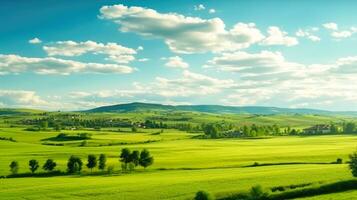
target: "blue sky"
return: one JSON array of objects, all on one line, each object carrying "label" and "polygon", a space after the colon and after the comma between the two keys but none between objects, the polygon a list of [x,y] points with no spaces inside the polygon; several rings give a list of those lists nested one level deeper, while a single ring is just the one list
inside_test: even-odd
[{"label": "blue sky", "polygon": [[133,0],[123,1],[79,1],[36,1],[14,0],[0,3],[1,22],[0,37],[0,107],[26,107],[56,110],[74,110],[91,108],[97,106],[138,101],[171,104],[215,104],[244,106],[249,105],[312,108],[335,110],[357,110],[357,88],[354,83],[357,77],[357,16],[354,9],[357,3],[353,1],[247,1],[202,1],[137,1]]}]

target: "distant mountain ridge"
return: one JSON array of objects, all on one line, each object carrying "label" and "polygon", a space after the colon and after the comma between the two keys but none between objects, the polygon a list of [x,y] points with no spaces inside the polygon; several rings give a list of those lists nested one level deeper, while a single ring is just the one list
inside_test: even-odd
[{"label": "distant mountain ridge", "polygon": [[98,107],[84,112],[125,112],[148,111],[155,111],[153,110],[162,111],[187,111],[200,112],[221,114],[225,113],[230,114],[244,114],[242,113],[251,114],[313,114],[330,115],[334,114],[349,115],[356,115],[357,117],[357,112],[336,112],[316,109],[294,108],[265,107],[263,106],[234,106],[212,105],[168,105],[149,103],[145,103],[135,102],[133,103],[121,104],[106,106]]}]

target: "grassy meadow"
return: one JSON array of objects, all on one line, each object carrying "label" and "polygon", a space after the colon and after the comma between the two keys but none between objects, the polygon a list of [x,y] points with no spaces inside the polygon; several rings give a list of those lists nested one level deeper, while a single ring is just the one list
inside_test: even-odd
[{"label": "grassy meadow", "polygon": [[[312,136],[275,136],[259,138],[241,138],[197,139],[201,132],[191,133],[174,129],[149,129],[139,128],[135,133],[128,128],[104,128],[100,130],[88,129],[55,131],[51,129],[38,131],[27,131],[26,126],[14,122],[20,119],[40,117],[31,115],[16,114],[14,115],[3,115],[0,125],[0,137],[12,138],[16,141],[0,140],[0,177],[10,174],[9,163],[14,160],[18,161],[20,166],[19,173],[29,172],[28,162],[31,158],[38,160],[41,167],[48,158],[54,159],[57,163],[56,169],[66,172],[66,164],[70,155],[79,155],[86,164],[87,154],[99,155],[104,152],[107,156],[107,165],[114,166],[115,171],[112,175],[98,173],[99,169],[94,169],[93,174],[84,166],[81,175],[71,175],[47,177],[7,178],[0,179],[0,199],[126,199],[130,200],[143,199],[192,199],[197,191],[202,190],[208,191],[218,198],[237,192],[247,191],[253,186],[258,184],[267,190],[277,186],[286,186],[296,184],[308,184],[312,186],[327,183],[353,179],[346,163],[349,154],[355,150],[357,145],[357,136],[348,134]],[[191,116],[190,123],[198,123],[210,121],[237,121],[244,124],[255,123],[259,124],[277,123],[294,127],[301,128],[320,123],[335,121],[351,120],[342,117],[302,115],[273,115],[269,116],[249,115],[221,115],[190,113],[184,113]],[[119,156],[121,149],[126,147],[132,150],[148,149],[154,158],[154,164],[146,169],[138,167],[132,173],[121,173],[120,168]],[[91,134],[91,138],[87,140],[84,146],[82,140],[61,141],[55,138],[60,133],[75,134],[84,132]],[[352,199],[356,194],[355,190],[341,193],[337,193],[306,198],[303,199],[335,199],[344,196],[340,199]],[[159,115],[159,113],[147,113],[143,115],[129,113],[125,114],[103,114],[101,118],[113,118],[113,117],[142,119]],[[330,164],[338,158],[343,158],[343,164]],[[255,162],[266,165],[252,167]],[[89,115],[85,118],[98,117],[98,114]],[[43,172],[42,167],[37,172]],[[176,123],[173,119],[170,123]]]}]

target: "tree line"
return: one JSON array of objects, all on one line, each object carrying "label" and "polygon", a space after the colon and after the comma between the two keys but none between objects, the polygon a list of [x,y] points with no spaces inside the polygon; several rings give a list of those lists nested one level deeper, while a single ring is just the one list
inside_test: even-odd
[{"label": "tree line", "polygon": [[[128,148],[124,148],[119,156],[119,160],[121,163],[123,173],[124,172],[133,171],[137,166],[141,166],[145,169],[154,163],[154,158],[147,149],[143,149],[141,152],[137,150],[132,151]],[[97,168],[103,172],[106,168],[108,173],[112,173],[114,169],[113,165],[107,166],[107,156],[104,154],[100,154],[98,158],[95,154],[91,154],[87,156],[87,161],[86,166],[92,173],[94,168],[99,167]],[[84,164],[81,158],[72,154],[67,161],[67,173],[70,174],[80,173],[82,170]],[[54,172],[55,168],[56,168],[57,164],[53,159],[47,159],[45,163],[42,165],[42,169],[49,173]],[[35,159],[31,159],[28,163],[29,169],[32,175],[40,168],[40,163]],[[14,175],[18,174],[19,168],[19,163],[16,161],[12,161],[9,166],[11,174]],[[56,171],[59,172],[59,170]]]},{"label": "tree line", "polygon": [[[210,123],[208,124],[202,124],[202,130],[205,134],[205,137],[210,138],[221,138],[244,137],[248,137],[271,136],[296,135],[306,134],[302,130],[289,127],[289,126],[283,128],[276,124],[272,125],[264,125],[260,126],[255,124],[241,126],[237,126],[233,124],[219,123]],[[353,122],[345,122],[338,125],[333,123],[329,124],[329,134],[352,134],[357,133],[357,125]]]}]

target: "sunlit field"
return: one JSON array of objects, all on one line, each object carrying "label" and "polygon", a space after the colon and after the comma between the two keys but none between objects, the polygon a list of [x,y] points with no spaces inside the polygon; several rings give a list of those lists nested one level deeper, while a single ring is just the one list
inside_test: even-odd
[{"label": "sunlit field", "polygon": [[[13,160],[18,161],[20,166],[19,172],[29,172],[27,160],[36,159],[42,164],[48,158],[54,159],[58,164],[58,169],[65,171],[67,159],[71,155],[77,155],[85,160],[88,154],[98,154],[105,153],[108,157],[108,165],[115,166],[115,172],[111,175],[103,175],[92,173],[84,167],[84,172],[80,175],[70,175],[54,177],[38,177],[1,179],[1,197],[5,199],[21,199],[25,198],[36,199],[157,199],[191,199],[198,190],[207,190],[219,197],[231,193],[245,191],[255,185],[259,184],[268,189],[274,186],[282,186],[294,184],[318,184],[350,179],[351,175],[346,164],[329,164],[340,157],[346,162],[348,155],[356,148],[357,137],[340,135],[328,136],[291,136],[271,137],[260,139],[194,139],[197,134],[174,130],[164,130],[161,134],[159,129],[140,129],[136,132],[122,132],[85,130],[93,136],[85,146],[81,146],[81,141],[52,141],[47,139],[57,136],[58,132],[54,131],[25,131],[21,128],[1,128],[0,137],[12,137],[17,142],[5,141],[0,141],[0,175],[9,175],[9,163]],[[149,149],[155,159],[154,164],[147,169],[138,168],[130,173],[121,173],[119,158],[120,150],[125,147],[132,149]],[[255,162],[262,164],[278,164],[274,165],[252,167]],[[57,146],[49,145],[43,142],[61,143],[65,146]],[[68,131],[61,131],[71,134],[84,131]]]}]

